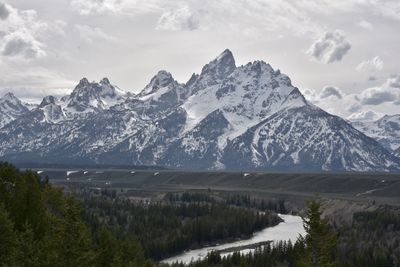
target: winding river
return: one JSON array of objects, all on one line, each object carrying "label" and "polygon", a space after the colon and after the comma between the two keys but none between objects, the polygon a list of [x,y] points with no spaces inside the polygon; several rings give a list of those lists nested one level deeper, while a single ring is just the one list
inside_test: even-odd
[{"label": "winding river", "polygon": [[[281,214],[279,215],[284,221],[275,226],[266,228],[264,230],[254,233],[253,237],[249,239],[237,241],[220,245],[213,246],[192,250],[186,251],[176,256],[166,259],[161,262],[165,263],[169,263],[182,262],[187,264],[193,261],[200,260],[206,257],[209,252],[215,250],[224,250],[237,247],[241,247],[262,242],[270,241],[275,242],[292,240],[290,241],[295,242],[300,234],[305,236],[305,233],[301,217],[292,215],[286,215]],[[245,249],[240,251],[243,253],[249,253],[250,251],[254,251],[254,249]],[[221,253],[222,256],[229,254],[230,253]]]}]

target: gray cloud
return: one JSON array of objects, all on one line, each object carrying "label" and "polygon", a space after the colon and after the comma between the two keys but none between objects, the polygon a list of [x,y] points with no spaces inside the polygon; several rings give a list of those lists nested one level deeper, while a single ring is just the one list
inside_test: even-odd
[{"label": "gray cloud", "polygon": [[20,33],[16,33],[8,35],[4,39],[4,44],[1,53],[4,56],[21,56],[28,59],[40,57],[46,55],[45,51],[42,48],[43,45],[41,44],[28,34],[24,35]]},{"label": "gray cloud", "polygon": [[194,30],[198,29],[199,25],[199,21],[197,17],[192,13],[188,6],[184,6],[175,10],[166,12],[162,14],[158,22],[156,29],[161,30],[177,31],[180,30]]},{"label": "gray cloud", "polygon": [[363,97],[361,101],[362,104],[369,105],[379,105],[386,102],[393,102],[397,97],[397,95],[391,92],[387,91],[382,91],[378,89],[374,90],[370,90],[367,92],[365,92]]},{"label": "gray cloud", "polygon": [[342,60],[342,59],[347,53],[351,48],[351,44],[347,39],[343,31],[337,30],[331,32],[326,32],[323,37],[315,41],[311,46],[307,52],[310,56],[323,63],[327,64]]},{"label": "gray cloud", "polygon": [[320,97],[321,99],[326,98],[332,96],[334,96],[340,99],[342,99],[342,94],[338,88],[333,86],[328,86],[323,88],[320,94]]},{"label": "gray cloud", "polygon": [[363,91],[360,95],[360,100],[361,104],[370,105],[381,105],[379,104],[390,102],[396,105],[400,104],[400,75],[396,75],[391,77],[383,84],[379,87],[370,88]]},{"label": "gray cloud", "polygon": [[389,85],[390,87],[400,89],[400,75],[395,75],[391,77],[388,82],[389,82]]},{"label": "gray cloud", "polygon": [[10,13],[10,11],[7,6],[6,4],[2,3],[0,3],[0,19],[2,20],[6,20],[8,17]]}]

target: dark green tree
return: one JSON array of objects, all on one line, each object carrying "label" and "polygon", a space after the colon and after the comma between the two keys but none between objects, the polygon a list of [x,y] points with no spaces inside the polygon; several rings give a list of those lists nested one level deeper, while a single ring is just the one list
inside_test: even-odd
[{"label": "dark green tree", "polygon": [[15,264],[15,260],[17,251],[17,235],[15,231],[14,232],[14,227],[13,223],[9,217],[9,215],[1,202],[0,204],[0,263],[1,263],[7,266],[11,266]]},{"label": "dark green tree", "polygon": [[303,223],[306,233],[305,240],[306,248],[304,260],[302,265],[309,267],[330,267],[335,266],[333,259],[333,254],[336,246],[337,240],[337,236],[332,232],[331,228],[326,219],[321,218],[321,205],[319,201],[313,198],[308,204],[306,215],[303,219]]}]

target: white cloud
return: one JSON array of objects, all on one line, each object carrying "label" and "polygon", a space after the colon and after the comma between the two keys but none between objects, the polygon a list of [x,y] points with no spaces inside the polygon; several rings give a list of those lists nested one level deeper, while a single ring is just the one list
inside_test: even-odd
[{"label": "white cloud", "polygon": [[357,65],[356,70],[360,72],[374,72],[382,70],[384,66],[383,60],[378,56],[375,56],[374,58],[367,60],[362,61],[362,62]]},{"label": "white cloud", "polygon": [[95,27],[91,27],[87,25],[81,25],[77,24],[79,25],[75,25],[75,29],[83,40],[88,43],[92,43],[96,40],[103,40],[113,42],[117,42],[116,38],[110,35],[105,33],[101,28]]},{"label": "white cloud", "polygon": [[356,122],[354,121],[372,121],[376,120],[384,115],[384,114],[370,110],[366,110],[368,111],[357,112],[359,113],[354,113],[347,117],[348,120]]},{"label": "white cloud", "polygon": [[323,63],[327,64],[342,60],[342,59],[347,53],[351,48],[351,44],[347,39],[343,31],[337,30],[331,32],[327,32],[319,39],[314,42],[311,46],[307,52],[307,54],[311,56],[317,60]]},{"label": "white cloud", "polygon": [[373,25],[369,22],[365,20],[362,20],[358,21],[356,25],[359,27],[364,28],[362,29],[368,30],[370,31],[374,29]]},{"label": "white cloud", "polygon": [[194,30],[198,29],[199,25],[198,19],[191,11],[188,6],[184,6],[175,10],[170,10],[162,14],[158,22],[156,29],[161,30],[177,31],[180,30]]},{"label": "white cloud", "polygon": [[142,13],[153,12],[159,9],[159,4],[163,1],[155,0],[145,0],[147,1],[139,0],[73,0],[69,3],[73,10],[74,10],[80,14],[86,16],[90,15],[113,14],[115,15],[124,14]]}]

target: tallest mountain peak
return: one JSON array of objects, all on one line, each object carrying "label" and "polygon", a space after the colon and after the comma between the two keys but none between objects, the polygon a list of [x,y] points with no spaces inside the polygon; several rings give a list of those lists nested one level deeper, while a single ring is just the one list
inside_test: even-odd
[{"label": "tallest mountain peak", "polygon": [[200,76],[190,85],[197,87],[195,91],[217,83],[224,79],[232,73],[236,68],[235,60],[232,53],[229,49],[226,49],[216,58],[207,64],[203,67]]},{"label": "tallest mountain peak", "polygon": [[225,49],[220,55],[208,64],[209,65],[218,66],[222,66],[228,70],[232,70],[237,67],[236,66],[234,57],[232,53],[229,49]]},{"label": "tallest mountain peak", "polygon": [[218,61],[227,59],[235,61],[234,60],[234,58],[232,53],[229,49],[225,49],[216,59]]}]

